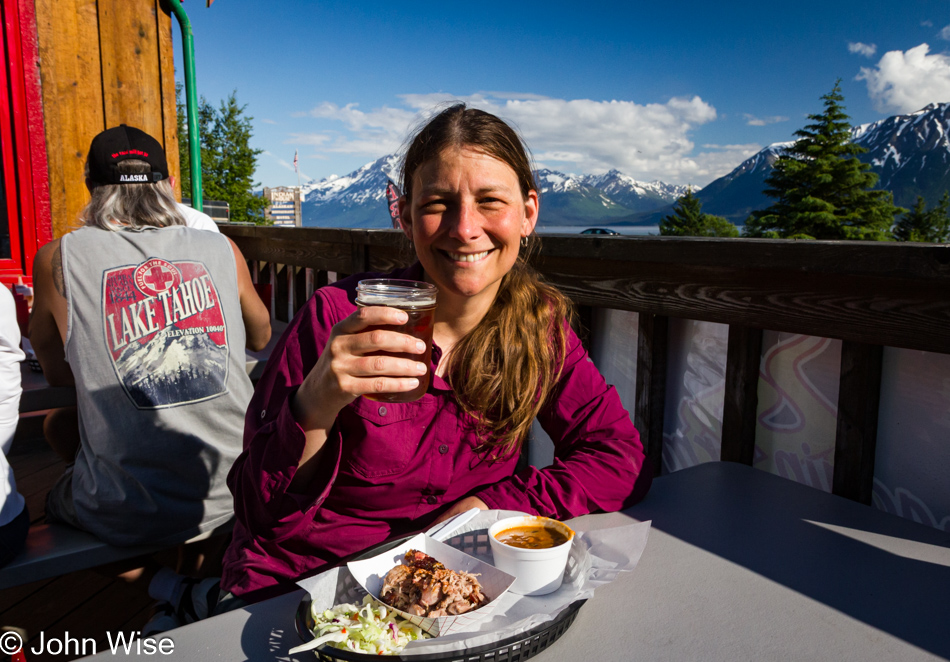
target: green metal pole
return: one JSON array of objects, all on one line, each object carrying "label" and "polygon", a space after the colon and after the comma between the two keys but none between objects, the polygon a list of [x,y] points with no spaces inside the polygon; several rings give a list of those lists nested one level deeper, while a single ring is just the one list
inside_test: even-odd
[{"label": "green metal pole", "polygon": [[194,52],[194,39],[191,25],[187,15],[181,5],[180,0],[168,0],[180,26],[182,37],[185,74],[185,87],[188,122],[188,133],[191,174],[191,185],[192,207],[199,211],[203,211],[203,198],[200,141],[198,126],[198,106],[195,77]]}]

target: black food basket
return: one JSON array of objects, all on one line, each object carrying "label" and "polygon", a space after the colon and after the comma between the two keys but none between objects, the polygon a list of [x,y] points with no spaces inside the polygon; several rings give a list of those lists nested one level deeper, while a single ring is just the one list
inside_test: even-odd
[{"label": "black food basket", "polygon": [[[579,600],[572,603],[560,612],[556,618],[532,628],[525,632],[504,639],[494,643],[457,651],[412,655],[399,655],[387,656],[386,659],[401,660],[408,662],[517,662],[529,659],[549,647],[573,624],[579,610],[586,600]],[[319,660],[327,662],[345,661],[352,662],[364,662],[368,659],[374,657],[365,653],[335,648],[327,644],[312,651]],[[304,598],[298,607],[295,624],[298,635],[305,641],[311,641],[314,637],[312,630],[314,623],[312,616],[310,598]]]}]

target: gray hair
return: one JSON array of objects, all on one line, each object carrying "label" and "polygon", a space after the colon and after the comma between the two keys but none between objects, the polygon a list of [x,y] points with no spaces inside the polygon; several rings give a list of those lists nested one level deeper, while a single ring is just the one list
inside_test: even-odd
[{"label": "gray hair", "polygon": [[[84,226],[92,226],[111,231],[133,230],[138,231],[150,227],[159,228],[186,224],[185,218],[178,209],[170,183],[168,179],[153,183],[106,184],[97,186],[91,190],[91,199],[80,214],[80,220]],[[143,160],[129,159],[116,164],[116,168],[122,174],[148,174],[152,172],[152,166]]]}]

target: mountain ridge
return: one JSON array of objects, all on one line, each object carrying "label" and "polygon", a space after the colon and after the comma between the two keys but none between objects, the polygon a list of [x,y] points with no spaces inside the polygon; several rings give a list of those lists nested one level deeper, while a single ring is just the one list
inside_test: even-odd
[{"label": "mountain ridge", "polygon": [[[869,151],[857,157],[879,176],[877,187],[892,191],[896,205],[910,209],[920,194],[930,206],[936,204],[943,192],[950,189],[950,103],[933,103],[913,113],[895,115],[851,128],[852,141]],[[661,181],[641,182],[617,170],[601,174],[567,174],[543,167],[535,172],[542,199],[541,227],[573,225],[655,225],[672,211],[675,201],[687,191],[687,186],[667,184]],[[398,181],[399,160],[396,155],[386,155],[344,176],[334,176],[304,185],[303,221],[305,226],[382,228],[391,226],[385,195],[386,180]],[[722,216],[741,225],[752,211],[768,207],[772,201],[764,193],[766,180],[775,162],[794,141],[770,144],[740,164],[735,169],[694,192],[706,213]]]},{"label": "mountain ridge", "polygon": [[[661,181],[641,182],[615,169],[603,174],[571,175],[544,168],[534,171],[542,201],[541,226],[584,225],[592,222],[601,223],[660,207],[673,202],[687,191],[687,187],[667,184]],[[322,180],[309,182],[302,187],[305,198],[302,206],[303,226],[359,228],[391,228],[385,196],[387,180],[399,181],[399,159],[397,155],[386,155],[344,176],[331,176]]]}]

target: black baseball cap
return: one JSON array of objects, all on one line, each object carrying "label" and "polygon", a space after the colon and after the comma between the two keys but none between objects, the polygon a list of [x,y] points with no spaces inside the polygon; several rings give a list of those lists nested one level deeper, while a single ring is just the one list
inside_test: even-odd
[{"label": "black baseball cap", "polygon": [[[136,183],[154,183],[168,178],[168,168],[165,153],[161,145],[156,139],[139,129],[122,124],[120,126],[108,129],[100,133],[91,142],[88,157],[88,179],[96,185]],[[152,173],[132,174],[120,174],[117,169],[117,164],[127,159],[139,159],[152,165]]]}]

